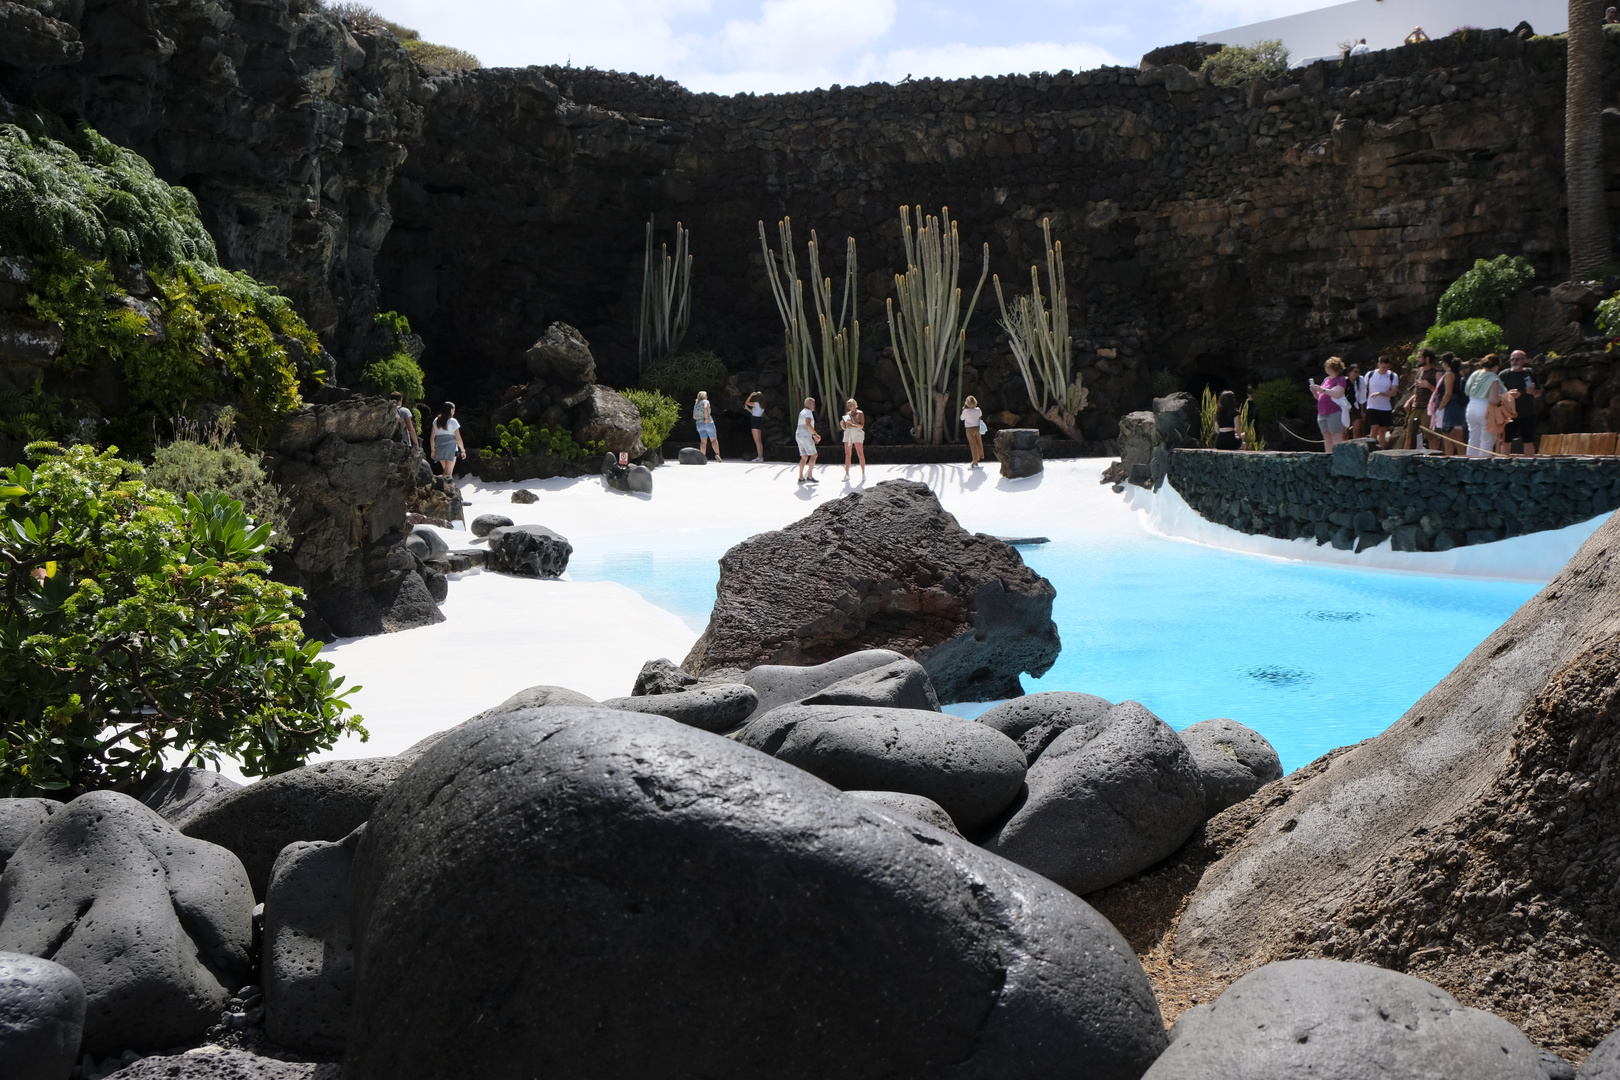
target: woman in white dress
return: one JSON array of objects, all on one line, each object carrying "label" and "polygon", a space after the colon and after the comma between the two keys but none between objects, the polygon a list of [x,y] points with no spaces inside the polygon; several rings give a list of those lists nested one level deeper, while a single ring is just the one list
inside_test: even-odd
[{"label": "woman in white dress", "polygon": [[841,420],[845,450],[845,469],[844,478],[847,484],[849,479],[852,451],[859,456],[862,484],[865,479],[864,431],[865,417],[854,398],[846,400],[846,411]]}]

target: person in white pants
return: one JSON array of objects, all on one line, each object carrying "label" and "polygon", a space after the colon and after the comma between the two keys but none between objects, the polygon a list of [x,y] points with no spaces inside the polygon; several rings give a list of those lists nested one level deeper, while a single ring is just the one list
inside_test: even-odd
[{"label": "person in white pants", "polygon": [[1494,450],[1497,436],[1487,428],[1487,413],[1489,406],[1499,400],[1505,389],[1498,375],[1500,360],[1496,354],[1491,354],[1482,359],[1480,368],[1470,375],[1464,385],[1468,403],[1466,413],[1468,433],[1468,457],[1488,457]]}]

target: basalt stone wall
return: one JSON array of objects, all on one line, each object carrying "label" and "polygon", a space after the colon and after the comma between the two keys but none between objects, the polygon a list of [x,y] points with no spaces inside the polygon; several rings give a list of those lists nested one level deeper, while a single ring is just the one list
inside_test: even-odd
[{"label": "basalt stone wall", "polygon": [[1242,532],[1291,539],[1311,537],[1321,544],[1360,551],[1391,538],[1395,551],[1440,551],[1573,524],[1620,507],[1620,458],[1448,458],[1421,451],[1370,452],[1371,440],[1359,440],[1337,447],[1334,454],[1176,450],[1170,455],[1169,482],[1202,517]]},{"label": "basalt stone wall", "polygon": [[[424,362],[441,386],[469,393],[501,378],[492,368],[518,356],[548,319],[563,318],[585,331],[611,383],[634,377],[632,311],[638,293],[643,223],[656,213],[662,241],[677,218],[693,231],[693,344],[715,347],[736,373],[738,390],[781,388],[779,321],[762,273],[757,226],[791,214],[801,251],[813,227],[829,252],[821,269],[838,280],[846,234],[860,246],[861,396],[873,414],[900,410],[882,303],[904,258],[896,212],[902,203],[949,207],[961,226],[966,284],[972,288],[983,243],[1005,286],[1026,287],[1047,217],[1064,246],[1079,365],[1094,396],[1081,424],[1090,438],[1111,438],[1117,415],[1146,403],[1156,371],[1220,386],[1314,369],[1328,352],[1357,356],[1426,327],[1439,292],[1477,257],[1524,252],[1551,281],[1565,264],[1562,158],[1563,44],[1493,31],[1293,70],[1282,83],[1213,88],[1178,67],[852,87],[789,95],[721,97],[691,93],[665,80],[569,68],[479,71],[436,81],[421,143],[397,172],[391,196],[396,222],[379,260],[386,305],[406,311],[430,343]],[[968,393],[1026,423],[1030,409],[995,327],[993,293],[987,285],[970,333]],[[1620,39],[1610,41],[1607,71],[1620,84]]]}]

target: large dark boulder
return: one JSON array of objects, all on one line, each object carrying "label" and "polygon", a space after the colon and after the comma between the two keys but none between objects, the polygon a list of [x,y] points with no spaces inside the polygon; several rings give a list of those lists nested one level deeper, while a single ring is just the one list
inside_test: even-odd
[{"label": "large dark boulder", "polygon": [[891,649],[916,660],[927,671],[941,702],[991,700],[1021,695],[1020,671],[1039,677],[1053,665],[1061,646],[1051,615],[1054,587],[1025,565],[1015,549],[994,537],[966,532],[923,483],[888,480],[825,505],[785,529],[756,536],[730,549],[722,559],[716,602],[708,626],[681,666],[695,675],[716,668],[751,668],[757,665],[814,665],[863,649]]},{"label": "large dark boulder", "polygon": [[216,1048],[214,1052],[147,1057],[113,1073],[105,1080],[235,1080],[341,1080],[340,1065],[288,1062],[240,1050]]},{"label": "large dark boulder", "polygon": [[1331,1080],[1381,1080],[1398,1077],[1465,1077],[1469,1080],[1547,1080],[1540,1052],[1517,1028],[1495,1015],[1462,1006],[1452,995],[1423,980],[1377,967],[1320,960],[1295,960],[1266,965],[1243,976],[1212,1003],[1189,1011],[1176,1023],[1171,1046],[1146,1074],[1143,1080],[1291,1080],[1299,1076]]},{"label": "large dark boulder", "polygon": [[353,878],[358,986],[345,1067],[346,1080],[436,1080],[448,1076],[768,1076],[778,1080],[817,1077],[1050,1077],[1137,1078],[1166,1041],[1151,988],[1125,940],[1087,905],[1054,884],[939,831],[864,806],[805,773],[728,740],[656,717],[586,709],[546,709],[497,716],[453,731],[419,760],[378,807],[358,851]]},{"label": "large dark boulder", "polygon": [[243,786],[213,770],[193,767],[182,767],[162,773],[140,798],[143,803],[155,811],[182,832],[198,815]]},{"label": "large dark boulder", "polygon": [[960,831],[948,813],[937,802],[924,796],[900,792],[865,790],[851,790],[844,792],[847,796],[927,824],[959,836]]},{"label": "large dark boulder", "polygon": [[997,730],[1015,740],[1032,764],[1059,735],[1075,725],[1104,723],[1113,708],[1113,703],[1094,695],[1067,691],[1046,691],[1007,701],[979,715],[979,722]]},{"label": "large dark boulder", "polygon": [[0,872],[3,872],[11,856],[35,830],[45,823],[63,804],[40,798],[12,798],[0,800]]},{"label": "large dark boulder", "polygon": [[320,762],[285,772],[244,787],[211,806],[188,825],[185,834],[225,847],[242,859],[256,896],[263,900],[275,861],[286,846],[297,841],[340,841],[369,818],[372,809],[409,762],[388,757]]},{"label": "large dark boulder", "polygon": [[1043,470],[1043,456],[1039,447],[1039,429],[1008,428],[996,432],[992,446],[993,453],[999,463],[1001,477],[1008,479],[1019,479],[1039,475]]},{"label": "large dark boulder", "polygon": [[18,850],[0,881],[0,950],[46,956],[80,976],[87,996],[83,1050],[99,1056],[132,1048],[156,1049],[190,1042],[216,1022],[232,992],[248,981],[254,899],[243,866],[229,850],[183,835],[146,806],[125,795],[101,790],[81,796],[53,815]]},{"label": "large dark boulder", "polygon": [[0,952],[0,1076],[8,1080],[67,1080],[74,1068],[82,1035],[86,1009],[86,994],[81,980],[72,970],[51,961],[17,953]]},{"label": "large dark boulder", "polygon": [[602,442],[609,454],[628,453],[633,460],[640,457],[647,451],[641,440],[642,428],[640,414],[636,406],[621,394],[609,388],[594,384],[584,388],[569,412],[574,440],[583,447],[592,442]]},{"label": "large dark boulder", "polygon": [[903,658],[884,665],[840,680],[800,700],[803,705],[861,705],[940,712],[940,704],[928,672],[915,661]]},{"label": "large dark boulder", "polygon": [[656,695],[635,695],[604,700],[602,707],[611,709],[658,715],[711,732],[727,732],[739,727],[756,709],[758,698],[752,688],[742,684],[713,684],[676,692]]},{"label": "large dark boulder", "polygon": [[1620,1080],[1620,1032],[1612,1032],[1596,1046],[1578,1071],[1578,1080]]},{"label": "large dark boulder", "polygon": [[659,658],[644,663],[633,685],[631,696],[653,696],[680,692],[697,686],[700,680],[681,669],[666,658]]},{"label": "large dark boulder", "polygon": [[353,942],[349,927],[348,898],[353,852],[359,841],[359,830],[340,842],[299,842],[288,845],[276,859],[264,903],[263,978],[266,1035],[272,1042],[306,1053],[341,1053],[345,1043],[353,986]]},{"label": "large dark boulder", "polygon": [[1180,847],[1204,819],[1205,794],[1200,773],[1187,748],[1170,727],[1137,702],[1127,701],[1115,706],[1103,720],[1073,725],[1057,737],[1028,771],[1026,801],[984,842],[987,848],[1056,881],[1080,895],[1099,890],[1151,866]]},{"label": "large dark boulder", "polygon": [[1198,722],[1182,730],[1179,735],[1191,753],[1203,779],[1206,793],[1206,816],[1212,816],[1242,801],[1271,781],[1281,778],[1283,771],[1278,753],[1269,741],[1259,733],[1230,719],[1218,718]]},{"label": "large dark boulder", "polygon": [[495,571],[554,580],[566,571],[573,549],[568,540],[550,529],[537,524],[499,526],[488,532],[489,553],[488,564]]},{"label": "large dark boulder", "polygon": [[549,384],[567,387],[596,382],[595,362],[587,341],[577,329],[565,323],[553,322],[525,355],[530,372],[536,379]]},{"label": "large dark boulder", "polygon": [[871,649],[852,652],[820,664],[805,666],[765,664],[752,667],[742,677],[745,683],[755,689],[760,698],[755,714],[762,714],[782,705],[799,701],[848,678],[906,659],[901,653],[886,649]]},{"label": "large dark boulder", "polygon": [[993,820],[1018,797],[1025,775],[1025,756],[1010,739],[973,721],[938,712],[865,706],[827,705],[787,705],[758,716],[734,736],[737,741],[792,764],[844,790],[886,790],[925,796],[942,806],[963,831],[972,834]]}]

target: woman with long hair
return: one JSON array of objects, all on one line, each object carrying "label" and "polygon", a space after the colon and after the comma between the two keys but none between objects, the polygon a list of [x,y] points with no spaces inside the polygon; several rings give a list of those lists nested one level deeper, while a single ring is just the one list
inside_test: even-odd
[{"label": "woman with long hair", "polygon": [[1490,408],[1499,402],[1506,391],[1498,375],[1501,359],[1494,353],[1483,358],[1478,369],[1469,376],[1464,386],[1468,401],[1465,414],[1468,433],[1467,452],[1468,457],[1486,457],[1491,455],[1498,438],[1488,422]]},{"label": "woman with long hair", "polygon": [[1235,392],[1228,390],[1221,392],[1217,400],[1215,442],[1214,449],[1234,451],[1241,449],[1241,433],[1238,427],[1240,408]]},{"label": "woman with long hair", "polygon": [[708,447],[712,442],[716,463],[723,463],[718,443],[717,430],[714,422],[711,405],[706,391],[699,391],[693,409],[693,417],[696,422],[697,432],[700,438],[700,452],[706,453]]},{"label": "woman with long hair", "polygon": [[465,449],[461,434],[459,421],[454,418],[455,404],[446,400],[435,418],[431,427],[433,457],[440,467],[442,475],[453,476],[456,460],[465,457]]},{"label": "woman with long hair", "polygon": [[756,457],[752,462],[757,463],[763,463],[763,428],[764,410],[761,401],[762,395],[760,391],[755,391],[749,395],[745,402],[745,409],[749,416],[751,434],[756,447]]},{"label": "woman with long hair", "polygon": [[1466,416],[1466,401],[1463,392],[1462,363],[1453,353],[1447,352],[1441,356],[1442,375],[1431,399],[1435,418],[1434,430],[1446,437],[1442,439],[1445,456],[1457,456],[1465,451],[1467,443]]},{"label": "woman with long hair", "polygon": [[1318,413],[1317,420],[1326,451],[1331,453],[1335,445],[1343,440],[1347,427],[1345,416],[1346,382],[1344,361],[1338,357],[1329,357],[1324,364],[1326,377],[1320,385],[1313,380],[1309,383],[1309,389],[1317,401]]},{"label": "woman with long hair", "polygon": [[858,454],[861,470],[861,482],[865,480],[864,430],[866,419],[856,400],[852,398],[846,401],[846,411],[840,421],[845,449],[845,467],[844,480],[848,483],[852,451]]}]

